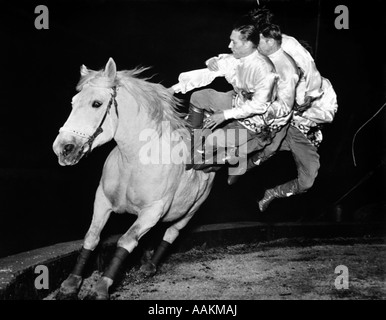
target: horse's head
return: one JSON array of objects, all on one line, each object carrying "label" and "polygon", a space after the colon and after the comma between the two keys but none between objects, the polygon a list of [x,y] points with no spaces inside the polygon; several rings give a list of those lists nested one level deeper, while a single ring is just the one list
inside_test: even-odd
[{"label": "horse's head", "polygon": [[72,111],[59,133],[53,144],[53,149],[56,154],[61,165],[74,165],[86,154],[94,148],[111,140],[114,136],[117,125],[117,118],[118,114],[116,96],[116,74],[117,74],[115,62],[110,58],[104,70],[99,72],[87,69],[83,64],[80,71],[82,76],[77,88],[80,92],[74,96],[72,100]]}]

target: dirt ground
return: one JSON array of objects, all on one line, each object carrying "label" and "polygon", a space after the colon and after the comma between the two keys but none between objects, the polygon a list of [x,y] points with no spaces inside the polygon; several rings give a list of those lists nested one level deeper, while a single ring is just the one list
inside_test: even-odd
[{"label": "dirt ground", "polygon": [[[139,266],[125,271],[125,275],[120,283],[111,290],[111,300],[263,300],[292,299],[302,300],[369,299],[382,300],[386,298],[386,243],[354,243],[346,240],[342,243],[324,242],[313,240],[312,244],[299,242],[294,246],[293,241],[280,240],[263,244],[244,244],[210,249],[196,248],[184,253],[173,253],[160,266],[156,276],[147,279],[139,275]],[[341,273],[335,273],[335,268],[341,265],[348,267],[348,289],[337,289],[334,282]],[[95,272],[85,281],[79,294],[81,300],[100,277],[100,272]],[[46,299],[54,299],[56,292],[49,295]]]}]

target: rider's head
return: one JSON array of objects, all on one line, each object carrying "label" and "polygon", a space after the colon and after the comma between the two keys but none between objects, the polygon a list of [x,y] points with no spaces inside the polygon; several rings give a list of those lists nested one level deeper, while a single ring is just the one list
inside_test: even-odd
[{"label": "rider's head", "polygon": [[250,54],[256,50],[259,43],[259,33],[249,16],[243,16],[234,24],[232,32],[230,38],[230,43],[228,47],[232,50],[233,53],[236,58],[241,58],[246,56]]},{"label": "rider's head", "polygon": [[278,25],[272,24],[266,24],[261,26],[260,33],[260,40],[258,48],[259,52],[265,55],[269,55],[275,52],[279,49],[280,49],[282,41],[282,34],[280,29]]}]

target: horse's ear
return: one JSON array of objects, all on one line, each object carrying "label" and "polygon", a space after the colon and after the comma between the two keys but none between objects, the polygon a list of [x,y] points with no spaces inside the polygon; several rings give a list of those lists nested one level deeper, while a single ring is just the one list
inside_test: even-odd
[{"label": "horse's ear", "polygon": [[80,70],[81,76],[86,76],[89,72],[89,71],[85,65],[82,65]]},{"label": "horse's ear", "polygon": [[106,65],[105,70],[104,72],[107,77],[112,80],[115,79],[116,75],[116,65],[113,59],[111,58],[110,57]]}]

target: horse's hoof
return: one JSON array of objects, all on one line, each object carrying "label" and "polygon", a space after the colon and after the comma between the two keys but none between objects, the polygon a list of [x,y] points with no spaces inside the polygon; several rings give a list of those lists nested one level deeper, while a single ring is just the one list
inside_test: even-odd
[{"label": "horse's hoof", "polygon": [[78,294],[82,281],[82,277],[76,275],[70,274],[66,280],[62,283],[58,293],[57,294],[55,298],[58,300],[77,300],[78,298]]},{"label": "horse's hoof", "polygon": [[145,277],[150,277],[155,275],[157,270],[156,265],[153,263],[149,261],[148,262],[142,265],[139,271]]},{"label": "horse's hoof", "polygon": [[78,300],[78,291],[74,292],[65,293],[60,290],[59,291],[54,298],[57,300]]},{"label": "horse's hoof", "polygon": [[101,280],[98,281],[94,288],[90,290],[84,299],[85,300],[109,300],[110,297],[108,291],[108,287],[105,281],[104,282],[102,278]]},{"label": "horse's hoof", "polygon": [[143,265],[149,262],[151,259],[154,253],[154,250],[150,249],[146,249],[148,250],[145,250],[140,260],[141,264],[142,265]]},{"label": "horse's hoof", "polygon": [[105,294],[96,292],[95,291],[91,291],[85,296],[84,300],[109,300],[109,294]]}]

